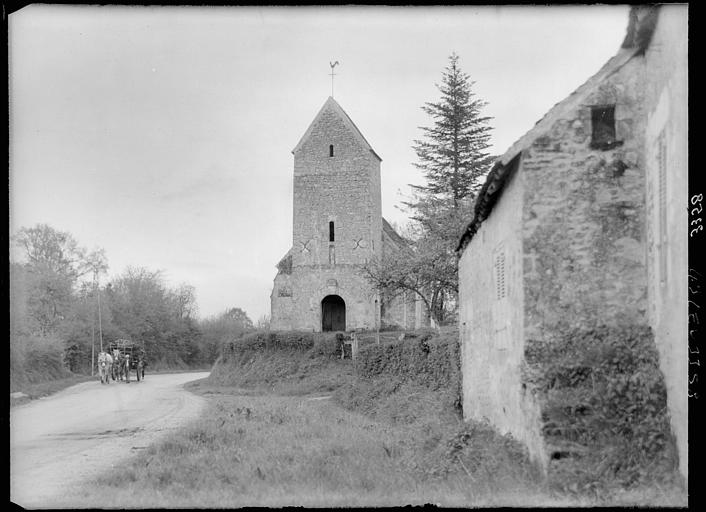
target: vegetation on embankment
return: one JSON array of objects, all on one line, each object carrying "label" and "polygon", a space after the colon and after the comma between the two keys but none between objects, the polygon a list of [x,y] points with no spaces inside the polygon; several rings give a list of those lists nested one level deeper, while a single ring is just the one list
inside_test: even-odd
[{"label": "vegetation on embankment", "polygon": [[34,336],[26,336],[19,342],[10,342],[10,392],[24,391],[30,386],[46,382],[66,379],[75,376],[63,364],[62,352],[56,349],[56,344],[55,340]]},{"label": "vegetation on embankment", "polygon": [[[517,484],[522,475],[497,474],[490,478],[484,474],[492,457],[497,457],[486,445],[490,431],[484,430],[474,437],[478,450],[477,461],[481,469],[467,467],[477,479],[474,483],[460,466],[437,472],[429,461],[443,459],[448,448],[443,442],[431,443],[416,425],[391,425],[339,407],[329,399],[307,396],[280,396],[252,391],[247,396],[232,388],[213,388],[204,380],[196,385],[202,394],[211,397],[208,408],[195,422],[140,452],[134,459],[75,491],[70,499],[86,506],[106,506],[101,500],[108,496],[122,507],[233,508],[247,506],[396,506],[410,504],[438,503],[443,506],[481,506],[541,504],[569,505],[567,498],[550,498],[537,488]],[[508,468],[518,468],[514,464],[503,464]]]},{"label": "vegetation on embankment", "polygon": [[404,333],[404,338],[379,343],[372,343],[362,346],[354,364],[355,378],[349,385],[339,387],[334,396],[335,400],[346,408],[393,423],[401,422],[406,423],[427,415],[432,412],[434,416],[445,417],[447,422],[461,418],[461,377],[458,347],[458,331],[453,328],[446,328],[439,332],[427,331]]},{"label": "vegetation on embankment", "polygon": [[400,333],[384,333],[378,346],[373,335],[360,335],[361,347],[357,360],[340,359],[340,347],[334,334],[260,332],[242,337],[227,346],[209,378],[187,384],[187,388],[210,399],[206,409],[199,419],[140,452],[120,469],[111,470],[79,489],[71,499],[79,499],[83,506],[103,506],[106,494],[123,507],[133,507],[352,506],[391,506],[432,503],[450,507],[527,506],[675,505],[684,502],[683,492],[663,486],[599,495],[554,492],[542,481],[520,444],[485,424],[462,421],[458,407],[459,377],[457,335],[452,329],[438,333],[408,333],[399,341]]},{"label": "vegetation on embankment", "polygon": [[233,393],[233,386],[241,392],[272,392],[282,395],[292,395],[332,393],[332,403],[376,421],[380,428],[399,436],[387,449],[405,454],[399,459],[400,471],[416,475],[421,480],[446,482],[448,478],[475,482],[472,492],[478,493],[496,489],[537,488],[537,475],[522,447],[510,438],[498,435],[487,425],[463,423],[460,408],[460,371],[458,353],[458,331],[444,328],[441,332],[427,331],[408,333],[382,332],[380,344],[373,333],[358,334],[360,349],[356,360],[341,359],[341,335],[304,332],[257,332],[225,344],[222,355],[208,379],[192,388],[212,385],[217,392]]},{"label": "vegetation on embankment", "polygon": [[299,395],[317,392],[330,392],[345,384],[350,385],[355,379],[353,367],[351,359],[340,359],[340,335],[333,333],[320,334],[309,332],[292,332],[280,333],[264,331],[257,331],[223,345],[222,355],[217,361],[208,380],[211,385],[247,388],[287,395]]},{"label": "vegetation on embankment", "polygon": [[601,326],[588,329],[568,329],[551,339],[528,340],[525,350],[524,378],[541,404],[544,440],[553,455],[548,470],[549,481],[561,488],[568,487],[587,492],[601,493],[614,488],[630,488],[648,485],[678,484],[680,480],[675,440],[671,430],[666,388],[652,331],[648,326],[624,325],[619,327]]}]

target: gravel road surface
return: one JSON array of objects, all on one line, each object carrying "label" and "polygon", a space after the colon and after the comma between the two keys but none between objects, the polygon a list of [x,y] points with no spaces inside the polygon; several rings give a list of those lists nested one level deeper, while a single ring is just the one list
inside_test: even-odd
[{"label": "gravel road surface", "polygon": [[80,384],[66,389],[52,396],[13,408],[10,412],[10,474],[11,501],[27,508],[81,507],[81,503],[70,503],[71,492],[77,484],[119,464],[166,433],[197,417],[205,403],[204,399],[185,390],[183,383],[208,376],[208,372],[147,375],[144,381],[115,382],[102,386],[99,380]]}]

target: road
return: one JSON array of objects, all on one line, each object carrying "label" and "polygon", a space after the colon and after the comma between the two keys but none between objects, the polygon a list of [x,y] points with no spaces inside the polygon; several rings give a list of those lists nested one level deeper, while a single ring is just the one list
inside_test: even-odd
[{"label": "road", "polygon": [[97,380],[70,387],[55,395],[10,409],[10,451],[11,501],[28,508],[51,508],[55,502],[64,504],[77,484],[117,465],[173,429],[198,416],[205,403],[204,399],[185,390],[183,383],[208,376],[208,372],[147,375],[145,380],[128,384],[119,382],[103,385]]}]

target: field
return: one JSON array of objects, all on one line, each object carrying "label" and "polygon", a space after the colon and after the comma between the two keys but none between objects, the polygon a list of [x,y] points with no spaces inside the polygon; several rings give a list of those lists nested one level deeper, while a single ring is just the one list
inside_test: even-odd
[{"label": "field", "polygon": [[[352,506],[389,506],[433,504],[452,507],[514,506],[687,505],[679,489],[655,487],[593,496],[561,493],[548,487],[528,460],[521,446],[509,437],[499,435],[486,425],[463,423],[454,406],[449,388],[421,378],[411,378],[402,371],[378,367],[373,357],[362,363],[322,356],[322,346],[312,346],[303,338],[277,346],[260,347],[256,339],[250,349],[237,350],[234,358],[225,357],[209,379],[188,384],[189,389],[209,398],[208,410],[201,418],[131,458],[127,464],[108,473],[76,491],[86,506],[105,507],[104,496],[110,496],[110,506],[133,507]],[[436,374],[436,383],[456,376],[452,370],[448,375]],[[442,342],[429,353],[444,347]]]}]

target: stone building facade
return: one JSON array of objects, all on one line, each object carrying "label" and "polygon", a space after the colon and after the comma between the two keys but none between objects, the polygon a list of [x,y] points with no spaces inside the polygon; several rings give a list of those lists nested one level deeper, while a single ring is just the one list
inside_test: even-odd
[{"label": "stone building facade", "polygon": [[688,321],[688,236],[684,226],[689,226],[688,212],[684,205],[692,207],[688,197],[688,174],[687,39],[687,11],[685,6],[661,6],[659,17],[644,56],[646,68],[651,72],[645,84],[645,123],[646,187],[648,299],[648,317],[658,343],[661,364],[665,374],[669,407],[678,444],[680,470],[684,476],[688,476],[688,381]]},{"label": "stone building facade", "polygon": [[[605,325],[649,325],[653,328],[668,389],[673,430],[677,438],[682,472],[686,476],[686,320],[686,213],[682,211],[686,200],[686,10],[681,5],[658,8],[632,9],[628,35],[619,52],[580,88],[556,105],[496,162],[475,204],[475,214],[459,244],[459,318],[462,353],[464,415],[471,420],[484,418],[525,443],[533,457],[546,466],[550,450],[542,436],[541,409],[522,374],[527,340],[548,339],[569,329]],[[666,178],[663,158],[674,165]],[[666,284],[660,282],[667,268]]]},{"label": "stone building facade", "polygon": [[404,241],[382,217],[381,206],[380,167],[381,160],[347,114],[333,98],[329,97],[293,151],[294,159],[293,200],[293,245],[279,263],[271,298],[271,328],[277,330],[305,330],[320,331],[373,330],[387,323],[407,328],[420,323],[414,316],[417,311],[415,297],[388,300],[370,285],[362,273],[362,267],[372,259],[381,257],[386,253],[395,253]]}]

